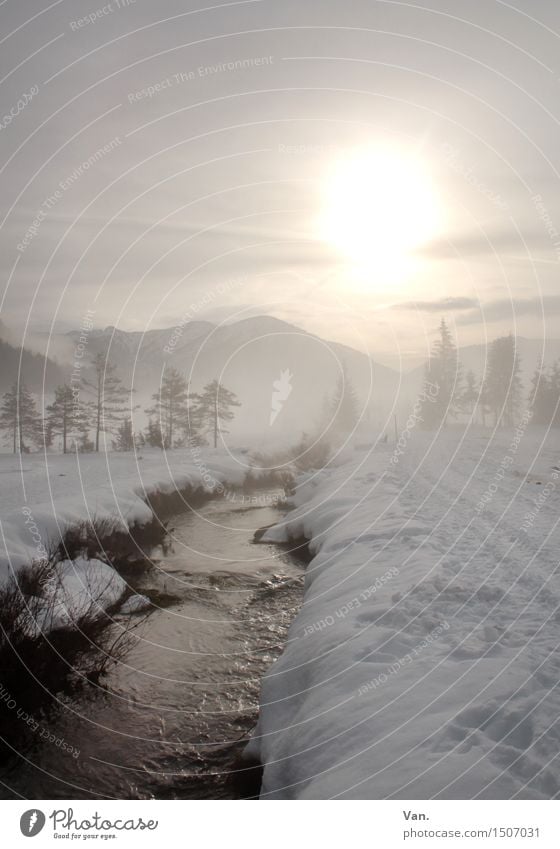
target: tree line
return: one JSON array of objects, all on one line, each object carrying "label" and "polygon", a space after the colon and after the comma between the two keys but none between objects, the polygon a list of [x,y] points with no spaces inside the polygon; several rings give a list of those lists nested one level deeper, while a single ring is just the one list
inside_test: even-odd
[{"label": "tree line", "polygon": [[51,447],[58,436],[62,451],[99,452],[103,434],[111,434],[113,450],[126,451],[146,445],[167,449],[187,445],[204,445],[210,441],[216,448],[221,434],[227,433],[226,424],[234,418],[234,408],[241,406],[236,395],[216,380],[211,381],[198,393],[192,391],[185,377],[175,368],[166,369],[157,392],[152,395],[152,405],[145,410],[149,420],[146,428],[138,433],[133,430],[132,413],[139,408],[132,403],[133,390],[125,386],[116,373],[116,367],[108,362],[106,354],[98,353],[91,362],[90,376],[81,378],[79,382],[64,383],[55,388],[53,401],[42,411],[38,410],[35,398],[23,380],[16,380],[0,401],[0,430],[8,437],[13,453],[26,453],[34,448]]},{"label": "tree line", "polygon": [[427,429],[443,426],[465,414],[484,425],[490,424],[496,427],[513,427],[517,422],[522,404],[528,403],[533,413],[532,423],[560,427],[560,362],[547,367],[541,362],[535,372],[529,397],[525,398],[521,375],[521,361],[513,334],[496,338],[490,345],[484,377],[480,381],[473,371],[463,372],[454,340],[446,322],[442,318],[437,337],[425,366],[422,397],[422,414],[423,424]]}]

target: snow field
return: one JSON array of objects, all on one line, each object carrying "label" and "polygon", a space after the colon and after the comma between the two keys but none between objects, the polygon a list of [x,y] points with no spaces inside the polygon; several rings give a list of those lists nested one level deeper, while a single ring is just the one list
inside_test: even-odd
[{"label": "snow field", "polygon": [[557,447],[555,436],[529,427],[523,434],[452,430],[437,435],[415,432],[396,464],[390,445],[369,454],[362,450],[340,467],[302,478],[286,521],[265,534],[264,542],[308,537],[314,557],[307,570],[304,606],[292,624],[286,649],[263,681],[260,721],[247,752],[264,762],[263,798],[551,798],[560,792],[559,742],[560,614]]}]

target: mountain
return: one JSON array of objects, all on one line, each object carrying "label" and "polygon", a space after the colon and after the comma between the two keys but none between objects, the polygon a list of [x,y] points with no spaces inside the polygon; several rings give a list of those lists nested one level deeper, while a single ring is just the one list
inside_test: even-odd
[{"label": "mountain", "polygon": [[[345,368],[365,408],[368,427],[383,421],[395,398],[400,383],[397,372],[373,362],[368,356],[344,345],[323,339],[296,326],[269,316],[257,316],[226,325],[216,325],[206,321],[194,321],[175,328],[128,332],[111,327],[90,332],[87,343],[88,356],[109,350],[109,358],[126,384],[135,388],[134,402],[142,407],[149,405],[151,396],[158,388],[164,366],[172,366],[186,374],[195,392],[215,378],[237,394],[242,404],[232,425],[232,433],[274,440],[290,438],[314,427],[321,417],[326,396],[332,396],[339,373]],[[270,425],[272,397],[275,383],[283,376],[290,381],[291,390],[274,422]],[[66,350],[70,362],[70,351],[79,344],[80,332],[74,331],[53,342],[57,351]]]},{"label": "mountain", "polygon": [[4,339],[0,339],[0,393],[6,392],[19,375],[32,392],[40,394],[44,391],[48,393],[52,392],[55,386],[64,381],[65,372],[57,363],[39,353],[33,353],[25,349],[22,350]]},{"label": "mountain", "polygon": [[[242,404],[230,428],[236,437],[276,443],[296,439],[303,430],[313,430],[322,417],[326,398],[332,396],[339,374],[345,369],[355,389],[364,412],[364,428],[373,435],[393,427],[393,413],[402,421],[412,408],[422,385],[423,366],[401,375],[351,347],[321,338],[294,325],[264,314],[228,324],[215,324],[208,321],[192,321],[176,327],[142,331],[123,331],[111,326],[86,333],[79,331],[34,337],[33,344],[41,353],[22,352],[22,372],[32,391],[41,392],[44,374],[46,393],[52,392],[55,385],[69,380],[78,350],[85,340],[83,363],[87,363],[96,353],[109,351],[109,357],[125,384],[134,387],[133,403],[139,407],[137,429],[144,426],[146,417],[142,411],[151,404],[151,396],[157,391],[164,368],[172,366],[185,374],[196,392],[215,377],[237,394]],[[523,378],[526,389],[544,347],[545,363],[560,358],[560,340],[539,340],[517,337]],[[5,392],[17,373],[20,350],[8,341],[1,341],[0,389]],[[465,371],[472,369],[479,379],[483,374],[489,348],[485,344],[459,348],[459,357]],[[273,404],[277,404],[280,395],[280,409],[271,424]],[[61,365],[43,355],[47,351],[55,353]],[[13,338],[2,328],[4,340]]]}]

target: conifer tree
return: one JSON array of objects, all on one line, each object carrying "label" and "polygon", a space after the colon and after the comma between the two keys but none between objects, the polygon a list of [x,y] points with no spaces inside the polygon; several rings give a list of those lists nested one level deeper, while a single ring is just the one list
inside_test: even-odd
[{"label": "conifer tree", "polygon": [[76,447],[87,442],[88,434],[87,414],[79,402],[78,397],[70,385],[65,384],[55,389],[55,397],[53,403],[46,408],[47,415],[46,422],[49,434],[62,436],[62,449],[64,454],[68,453],[68,446],[70,441],[74,442]]},{"label": "conifer tree", "polygon": [[129,401],[132,390],[125,387],[116,373],[116,367],[108,362],[108,353],[97,353],[92,361],[93,375],[92,380],[84,380],[84,384],[94,393],[94,400],[88,405],[92,415],[92,422],[94,433],[95,451],[99,452],[101,433],[114,431],[121,423],[125,414],[130,413]]},{"label": "conifer tree", "polygon": [[13,453],[22,453],[29,450],[26,440],[37,446],[41,443],[42,429],[42,422],[36,407],[35,399],[23,382],[15,380],[9,391],[4,394],[0,407],[0,429],[9,434]]},{"label": "conifer tree", "polygon": [[447,424],[449,417],[456,417],[461,394],[462,374],[455,343],[444,318],[442,318],[439,327],[437,340],[434,344],[429,358],[425,365],[422,411],[422,418],[425,427],[429,428],[443,426]]},{"label": "conifer tree", "polygon": [[520,376],[520,360],[513,334],[493,340],[488,357],[488,364],[483,391],[485,403],[493,415],[495,426],[510,427],[514,425],[516,417],[522,398],[522,384]]},{"label": "conifer tree", "polygon": [[132,427],[132,420],[129,418],[125,418],[117,429],[116,438],[113,442],[113,449],[117,451],[124,452],[132,451],[134,448],[134,439]]},{"label": "conifer tree", "polygon": [[233,420],[235,414],[231,408],[241,406],[235,394],[226,388],[216,380],[214,380],[205,386],[201,394],[196,396],[196,405],[191,417],[196,428],[211,434],[214,448],[217,447],[219,434],[228,432],[222,424]]},{"label": "conifer tree", "polygon": [[167,447],[164,442],[162,431],[159,421],[151,418],[148,423],[144,433],[144,442],[151,447],[157,447],[163,449]]},{"label": "conifer tree", "polygon": [[560,427],[560,362],[556,361],[552,366],[547,368],[541,360],[538,365],[531,382],[531,388],[529,399],[533,414],[532,424],[556,427]]},{"label": "conifer tree", "polygon": [[[170,367],[164,373],[159,390],[152,397],[156,404],[145,411],[158,422],[161,434],[162,447],[171,448],[181,441],[178,435],[187,417],[190,401],[188,384],[185,378],[177,369]],[[148,431],[146,438],[149,443],[149,435]],[[155,430],[151,434],[155,439]]]}]

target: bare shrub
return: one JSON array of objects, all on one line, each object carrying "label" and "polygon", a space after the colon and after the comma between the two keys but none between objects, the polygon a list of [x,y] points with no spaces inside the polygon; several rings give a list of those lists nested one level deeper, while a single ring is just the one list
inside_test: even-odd
[{"label": "bare shrub", "polygon": [[[147,617],[115,616],[126,594],[107,606],[108,582],[85,585],[85,598],[73,608],[57,574],[57,561],[50,558],[23,569],[0,590],[0,685],[20,709],[30,714],[45,713],[63,694],[71,692],[88,682],[97,683],[110,666],[121,661],[136,642],[136,630]],[[25,726],[6,700],[0,700],[0,728],[2,737],[24,733]]]},{"label": "bare shrub", "polygon": [[56,558],[73,560],[80,556],[89,559],[98,559],[111,565],[119,572],[130,562],[149,564],[145,551],[158,545],[164,545],[167,532],[167,523],[155,518],[150,522],[142,525],[135,525],[128,529],[116,524],[112,518],[94,518],[90,520],[85,520],[67,527],[59,544],[55,548]]}]

